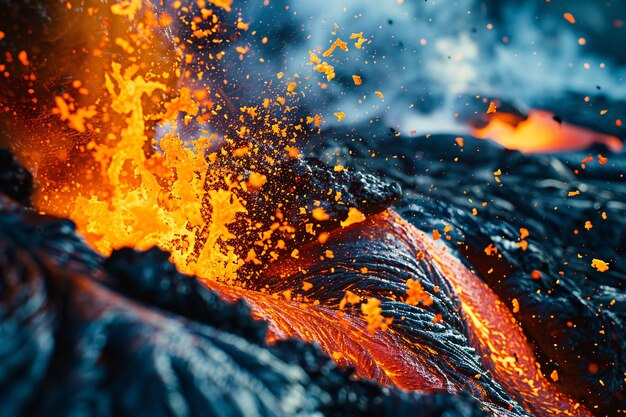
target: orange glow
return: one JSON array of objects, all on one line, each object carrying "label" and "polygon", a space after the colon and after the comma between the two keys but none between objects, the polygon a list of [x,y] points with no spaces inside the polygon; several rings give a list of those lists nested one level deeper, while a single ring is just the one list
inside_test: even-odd
[{"label": "orange glow", "polygon": [[[168,81],[194,77],[181,69],[196,58],[181,49],[174,62],[167,62],[158,70],[140,52],[157,48],[153,31],[171,20],[154,16],[142,0],[124,0],[110,7],[112,14],[133,20],[135,31],[113,41],[119,60],[100,66],[101,47],[89,53],[96,76],[74,84],[97,96],[91,105],[82,105],[82,97],[65,94],[49,97],[56,107],[46,110],[50,122],[37,133],[33,148],[15,150],[20,155],[33,159],[26,165],[36,171],[41,160],[54,159],[57,167],[36,172],[40,189],[34,201],[38,210],[72,219],[86,239],[103,255],[125,246],[141,249],[157,246],[171,253],[171,259],[182,272],[196,275],[228,299],[245,298],[257,317],[268,320],[270,343],[292,336],[317,343],[341,365],[353,365],[361,376],[410,390],[457,392],[466,389],[480,393],[482,389],[473,378],[455,386],[428,358],[440,354],[428,345],[416,343],[393,329],[394,322],[403,318],[383,316],[379,298],[347,294],[344,305],[320,305],[319,300],[293,299],[292,292],[312,289],[312,284],[291,279],[321,259],[339,259],[342,245],[356,240],[353,234],[356,229],[361,240],[387,239],[399,246],[408,246],[416,257],[441,270],[456,288],[471,331],[484,357],[485,366],[515,399],[532,410],[559,410],[570,415],[586,415],[586,410],[562,394],[539,372],[532,348],[506,306],[485,284],[439,246],[440,231],[432,230],[432,239],[400,219],[392,210],[368,217],[353,207],[338,229],[320,234],[314,242],[284,253],[261,273],[273,280],[285,279],[295,287],[272,294],[242,288],[249,277],[240,273],[245,262],[260,263],[253,248],[242,258],[236,252],[236,237],[228,227],[248,211],[237,190],[262,191],[269,177],[255,171],[246,177],[222,170],[224,164],[253,152],[252,147],[241,146],[230,153],[213,145],[228,139],[203,131],[196,140],[185,142],[175,130],[196,120],[205,127],[218,116],[227,119],[211,88],[171,87]],[[621,146],[617,138],[595,134],[579,127],[557,124],[546,112],[534,112],[515,127],[505,122],[498,110],[488,126],[475,132],[478,137],[493,137],[507,147],[530,152],[563,150],[601,142],[613,147]],[[242,139],[251,133],[280,138],[288,155],[297,156],[299,151],[293,145],[300,127],[264,116],[261,108],[241,107],[232,127]],[[419,282],[407,281],[406,304],[426,307],[434,303]],[[310,52],[310,64],[330,82],[335,76],[334,67]],[[286,112],[291,94],[264,98],[263,108],[280,105]],[[261,248],[285,249],[282,239],[269,248],[271,231],[259,230]],[[331,218],[320,206],[311,211],[312,218],[323,223]],[[159,137],[158,144],[151,136],[156,126],[172,128]],[[207,0],[229,11],[232,0]],[[351,312],[343,307],[358,298],[362,308]],[[201,17],[216,24],[216,15],[202,8]],[[336,47],[347,51],[347,44],[338,39],[326,55],[330,55]],[[352,34],[357,49],[367,40],[360,34]],[[318,128],[322,122],[320,115],[305,119]],[[248,54],[248,47],[233,47],[232,53]],[[286,91],[292,94],[298,85],[290,80]],[[251,130],[262,120],[267,131]],[[364,266],[357,271],[364,277],[371,272]],[[431,320],[437,325],[444,317],[435,314]],[[334,113],[339,121],[345,119],[345,112]],[[287,223],[275,223],[276,227],[294,228]],[[334,241],[333,251],[324,244]],[[194,75],[201,81],[204,73]]]},{"label": "orange glow", "polygon": [[[433,355],[440,355],[426,344],[422,345],[395,331],[392,325],[385,331],[379,329],[370,337],[371,319],[360,312],[347,310],[345,305],[368,301],[363,310],[373,311],[378,324],[394,323],[402,317],[381,317],[377,302],[369,306],[372,298],[347,291],[342,301],[335,305],[304,297],[286,300],[276,294],[270,294],[214,283],[207,283],[229,299],[245,298],[256,315],[269,323],[268,341],[273,342],[295,336],[308,341],[316,341],[325,352],[340,364],[353,366],[360,376],[370,378],[385,384],[394,384],[407,390],[420,389],[432,391],[443,390],[452,392],[479,389],[473,376],[462,383],[453,383],[428,359]],[[341,228],[331,232],[328,242],[332,242],[334,248],[342,248],[354,241],[355,233],[364,241],[383,239],[394,247],[408,247],[415,257],[425,260],[449,279],[456,291],[468,320],[472,342],[477,346],[485,367],[512,397],[533,414],[548,410],[571,416],[589,416],[587,409],[562,393],[540,370],[532,346],[515,320],[510,310],[491,289],[428,235],[416,229],[390,210],[368,218],[354,228]],[[269,280],[283,280],[293,284],[293,290],[303,287],[312,288],[307,281],[300,282],[301,271],[310,269],[327,249],[327,245],[312,243],[301,248],[298,258],[284,258],[273,264],[262,275]],[[422,304],[430,305],[415,281],[410,283],[407,302],[412,305],[417,291]],[[372,273],[365,268],[360,270],[363,278]],[[441,314],[433,317],[433,323],[439,323],[442,319]]]},{"label": "orange glow", "polygon": [[[228,153],[216,145],[230,140],[203,129],[194,140],[181,138],[178,129],[196,122],[208,130],[213,119],[232,117],[217,101],[222,96],[201,82],[204,77],[215,76],[201,72],[194,74],[183,68],[197,60],[220,59],[223,51],[207,57],[202,53],[197,56],[186,50],[187,41],[181,38],[177,55],[173,52],[155,58],[146,51],[159,54],[166,44],[158,34],[174,19],[158,15],[148,2],[140,0],[126,0],[115,4],[92,19],[114,20],[117,32],[126,34],[106,42],[98,38],[85,59],[89,77],[70,81],[78,96],[67,93],[48,97],[54,107],[50,109],[44,106],[45,116],[54,123],[34,125],[35,135],[19,135],[29,138],[24,147],[18,142],[14,149],[29,168],[35,171],[39,188],[34,200],[39,211],[69,218],[75,222],[79,231],[100,253],[107,255],[121,247],[144,249],[157,246],[171,253],[171,259],[182,272],[210,280],[233,284],[239,279],[238,270],[246,262],[259,263],[253,249],[242,259],[235,251],[233,234],[228,227],[246,213],[246,202],[236,195],[239,190],[261,192],[267,180],[265,175],[253,172],[244,178],[242,174],[234,175],[217,168],[252,151],[251,147],[243,146]],[[243,139],[260,120],[265,124],[254,133],[280,138],[283,143],[292,143],[299,128],[271,118],[255,107],[242,107],[230,127]],[[191,26],[205,22],[209,27],[205,36],[211,36],[221,24],[205,1],[198,1],[197,7],[180,11],[189,14]],[[109,61],[98,60],[104,47],[114,50],[116,59]],[[215,5],[230,11],[232,0],[208,0]],[[96,96],[84,105],[83,90]],[[73,9],[71,18],[84,18],[79,9]],[[152,139],[156,126],[161,126],[158,142]],[[32,123],[36,118],[31,111],[22,116]],[[40,162],[46,158],[55,162],[54,168]],[[240,46],[231,46],[228,52],[241,53]],[[236,25],[242,30],[248,30],[247,25]],[[202,60],[203,65],[209,69],[210,63]]]},{"label": "orange glow", "polygon": [[244,289],[212,283],[211,287],[219,291],[223,297],[233,300],[244,297],[257,317],[268,322],[268,341],[272,343],[295,336],[304,340],[318,343],[340,366],[354,366],[360,376],[388,385],[394,384],[408,390],[441,391],[457,392],[455,388],[450,386],[442,372],[428,364],[427,352],[425,348],[415,347],[416,353],[423,349],[422,354],[407,354],[406,347],[400,336],[388,331],[384,332],[379,330],[373,335],[368,331],[368,322],[362,317],[346,315],[336,309],[330,307],[280,299],[274,296]]},{"label": "orange glow", "polygon": [[472,134],[478,138],[491,139],[509,149],[518,150],[525,153],[543,153],[569,151],[584,149],[596,143],[604,144],[613,151],[618,151],[622,149],[623,144],[617,137],[595,132],[585,128],[564,122],[560,123],[554,120],[554,114],[540,110],[531,110],[526,120],[519,120],[510,114],[494,113],[485,127],[472,127]]},{"label": "orange glow", "polygon": [[[114,249],[128,246],[143,249],[158,246],[170,252],[173,261],[181,271],[208,279],[234,283],[237,277],[237,269],[244,263],[227,243],[235,236],[226,228],[241,213],[246,213],[245,205],[231,191],[241,186],[237,179],[225,178],[225,188],[204,190],[213,173],[211,161],[215,162],[216,158],[205,158],[205,151],[215,137],[208,136],[198,139],[190,146],[174,133],[166,134],[158,144],[164,152],[146,155],[144,148],[151,141],[146,135],[146,122],[152,118],[175,124],[174,117],[182,112],[191,117],[197,115],[199,106],[186,88],[182,88],[178,97],[165,104],[165,113],[158,115],[146,115],[144,100],[168,90],[166,85],[139,75],[138,65],[123,66],[114,61],[105,75],[105,93],[110,103],[107,113],[122,120],[119,133],[93,145],[93,158],[100,162],[100,185],[105,191],[79,189],[66,204],[49,205],[38,199],[38,204],[51,212],[66,215],[76,222],[78,229],[102,254],[107,255]],[[73,115],[64,100],[56,98],[60,120],[68,120],[70,127],[80,132],[86,131],[84,119],[96,116],[96,111],[82,112],[79,107]],[[141,6],[131,2],[117,12],[121,14],[137,13]],[[209,204],[214,209],[209,223],[203,213]],[[252,186],[262,187],[260,179],[254,176]]]},{"label": "orange glow", "polygon": [[576,20],[573,14],[566,12],[568,13],[564,13],[563,16],[568,22],[572,24],[576,23]]}]

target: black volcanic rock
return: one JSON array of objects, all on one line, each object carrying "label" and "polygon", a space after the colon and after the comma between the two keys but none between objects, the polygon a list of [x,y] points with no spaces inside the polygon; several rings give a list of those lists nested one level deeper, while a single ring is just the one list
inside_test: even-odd
[{"label": "black volcanic rock", "polygon": [[252,319],[250,310],[242,300],[235,303],[226,302],[196,279],[181,274],[169,260],[169,254],[155,247],[143,253],[130,248],[114,251],[103,265],[109,274],[108,284],[126,295],[146,303],[194,320],[238,335],[245,338],[251,343],[264,344],[266,327],[263,322]]},{"label": "black volcanic rock", "polygon": [[[451,247],[510,307],[513,298],[519,301],[519,310],[515,316],[534,345],[545,376],[557,370],[560,387],[600,415],[612,415],[617,409],[626,409],[625,385],[626,363],[623,356],[626,346],[626,257],[626,222],[626,155],[598,147],[587,151],[548,155],[526,155],[505,149],[489,141],[464,137],[464,146],[458,146],[454,136],[436,135],[429,137],[385,137],[380,128],[375,141],[354,141],[352,131],[328,132],[308,150],[312,155],[331,162],[368,170],[401,183],[404,198],[397,208],[402,215],[418,228],[428,231],[450,225]],[[609,262],[609,271],[600,272],[591,267],[594,257]],[[527,250],[520,248],[520,227],[528,230]],[[499,256],[488,256],[484,250],[490,243],[497,247]],[[592,155],[595,160],[581,167],[581,160]],[[609,160],[601,165],[597,154],[601,154]],[[370,158],[372,152],[381,153],[377,159]],[[499,170],[500,174],[497,182],[494,173]]]},{"label": "black volcanic rock", "polygon": [[[257,257],[264,266],[276,259],[271,252],[291,253],[293,249],[315,240],[320,233],[337,229],[347,218],[352,208],[366,215],[378,213],[391,206],[401,196],[401,189],[397,182],[385,180],[380,176],[364,172],[335,169],[314,158],[290,157],[281,146],[272,146],[252,139],[227,141],[221,151],[232,156],[237,149],[249,149],[244,155],[218,160],[217,173],[206,177],[219,179],[206,183],[206,189],[228,188],[223,179],[227,177],[246,182],[252,174],[263,175],[266,181],[259,189],[248,189],[236,188],[232,191],[245,202],[247,213],[240,215],[238,221],[228,226],[237,237],[237,252],[245,260],[249,249],[255,249]],[[272,230],[273,240],[284,239],[285,247],[281,250],[272,247],[268,250],[259,249],[257,244],[263,232],[267,231],[276,222],[290,227]],[[210,223],[213,208],[207,198],[205,214],[206,223]],[[315,218],[314,210],[323,210],[326,219]]]},{"label": "black volcanic rock", "polygon": [[26,207],[32,204],[30,199],[33,189],[33,179],[31,173],[22,166],[8,149],[0,149],[0,192],[10,197]]}]

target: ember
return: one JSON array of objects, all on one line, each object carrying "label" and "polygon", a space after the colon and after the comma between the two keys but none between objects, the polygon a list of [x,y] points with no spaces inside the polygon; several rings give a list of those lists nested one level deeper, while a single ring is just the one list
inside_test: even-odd
[{"label": "ember", "polygon": [[[586,84],[620,85],[621,73],[591,71],[600,54],[610,54],[610,71],[625,57],[597,46],[606,29],[592,31],[591,9],[603,18],[625,9],[581,4],[528,6],[521,14],[508,2],[485,1],[463,7],[369,1],[314,4],[303,2],[96,0],[33,3],[0,0],[0,146],[0,191],[0,385],[1,415],[247,415],[412,416],[419,408],[425,415],[502,416],[550,415],[599,416],[626,413],[626,348],[624,272],[626,202],[622,122],[626,98],[599,85],[589,92]],[[509,55],[527,57],[513,25],[544,12],[546,17],[532,28],[543,35],[559,27],[557,42],[572,42],[568,48],[598,47],[597,55],[581,55],[590,78],[571,76],[571,86],[554,80],[547,94],[540,78],[513,69],[505,76]],[[546,53],[546,60],[567,67],[573,58]]]}]

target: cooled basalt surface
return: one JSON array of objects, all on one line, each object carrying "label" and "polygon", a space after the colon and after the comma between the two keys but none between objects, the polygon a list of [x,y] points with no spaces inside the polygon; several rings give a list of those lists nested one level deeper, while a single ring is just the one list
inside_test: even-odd
[{"label": "cooled basalt surface", "polygon": [[[325,132],[326,139],[312,141],[311,153],[334,163],[363,167],[397,181],[403,188],[403,199],[397,206],[398,212],[411,223],[425,231],[437,229],[442,232],[445,225],[450,225],[448,245],[513,311],[513,300],[520,304],[514,316],[533,343],[545,376],[557,371],[559,378],[556,384],[603,415],[610,415],[626,405],[623,393],[626,368],[622,355],[626,342],[624,338],[624,254],[626,243],[623,233],[626,195],[623,179],[626,161],[623,153],[613,153],[602,147],[574,153],[530,156],[506,150],[492,143],[465,137],[463,146],[459,146],[455,137],[441,135],[432,137],[398,138],[388,132],[364,127],[352,130]],[[609,270],[601,272],[591,267],[592,258],[600,258],[610,263]],[[356,133],[377,139],[359,141]],[[521,239],[520,227],[527,229],[529,236]],[[581,161],[593,155],[593,161],[581,166]],[[522,239],[529,243],[524,251],[519,245]],[[484,252],[492,244],[498,252]],[[598,154],[609,159],[601,165]],[[493,174],[499,170],[501,174],[498,182]],[[380,158],[370,158],[374,151]]]}]

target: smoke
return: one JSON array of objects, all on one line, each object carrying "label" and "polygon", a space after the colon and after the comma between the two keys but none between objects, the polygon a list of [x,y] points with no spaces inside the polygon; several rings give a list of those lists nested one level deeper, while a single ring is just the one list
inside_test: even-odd
[{"label": "smoke", "polygon": [[[286,11],[284,6],[248,9],[242,14],[254,16],[252,26],[257,22],[272,22],[282,27],[275,30],[269,26],[268,40],[281,44],[280,57],[260,52],[266,62],[273,62],[272,73],[281,72],[293,77],[295,73],[302,79],[309,80],[311,87],[303,103],[323,116],[327,124],[355,124],[379,119],[396,128],[414,129],[407,120],[416,119],[435,121],[443,128],[449,129],[454,123],[451,107],[454,95],[467,91],[479,78],[477,63],[479,51],[468,29],[475,26],[476,17],[470,13],[473,1],[462,7],[459,3],[417,2],[399,4],[394,0],[343,0],[345,1],[292,2]],[[327,59],[335,68],[336,78],[329,82],[309,63],[309,51],[324,52],[337,37],[348,42],[349,52],[337,50]],[[360,49],[349,39],[352,33],[361,33],[368,40]],[[332,115],[336,112],[345,112],[346,118],[339,123]],[[354,86],[352,75],[360,76],[363,82],[362,86]],[[293,33],[286,33],[285,27],[294,29]],[[442,113],[442,109],[450,110],[447,116]],[[321,83],[327,84],[325,89],[319,88]],[[380,92],[383,98],[374,93]]]},{"label": "smoke", "polygon": [[[494,65],[486,68],[483,89],[508,98],[519,98],[530,104],[546,95],[562,95],[565,91],[592,96],[597,95],[597,87],[601,86],[612,99],[620,101],[626,99],[626,91],[623,86],[626,68],[614,62],[614,56],[597,54],[585,46],[587,42],[585,35],[586,31],[569,22],[560,13],[541,14],[537,7],[518,5],[503,8],[500,33],[510,31],[510,40],[508,44],[497,42],[491,54],[486,50],[486,55]],[[571,6],[561,10],[582,11],[580,7],[575,6],[581,2],[571,2]],[[612,15],[607,13],[604,17],[606,25],[611,25]],[[573,16],[584,20],[585,14],[573,12]],[[619,48],[618,43],[614,41],[614,47]],[[598,9],[602,11],[602,6],[598,4]]]},{"label": "smoke", "polygon": [[[626,5],[578,0],[527,1],[465,0],[461,1],[337,0],[299,1],[267,0],[234,3],[243,20],[250,23],[250,30],[235,41],[235,45],[248,46],[250,51],[242,62],[236,53],[226,54],[223,60],[225,68],[239,75],[240,81],[234,94],[241,104],[259,102],[268,88],[278,89],[281,84],[275,75],[281,72],[286,76],[282,81],[296,81],[301,97],[298,103],[301,115],[321,114],[327,127],[381,122],[404,133],[464,132],[466,120],[484,112],[491,97],[515,104],[522,108],[540,107],[559,112],[570,112],[574,120],[579,109],[592,105],[596,99],[620,107],[626,102],[626,54],[617,39],[625,33]],[[349,51],[337,50],[325,60],[335,67],[336,78],[330,81],[309,62],[309,51],[315,51],[319,57],[338,37],[347,42]],[[359,50],[350,38],[351,34],[361,32],[367,40]],[[352,75],[359,75],[364,82],[359,87],[353,83]],[[346,113],[345,119],[339,122],[334,115],[337,111]],[[559,105],[572,97],[576,100],[560,110]],[[563,16],[568,12],[576,19],[574,24]]]}]

